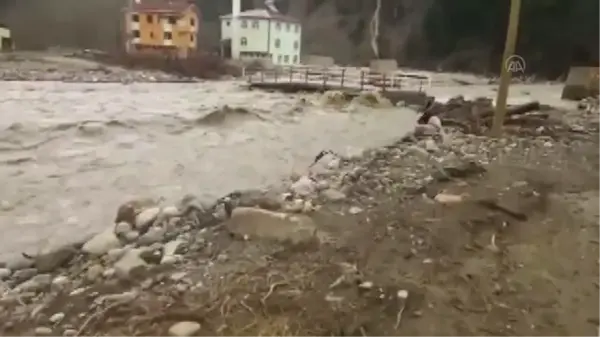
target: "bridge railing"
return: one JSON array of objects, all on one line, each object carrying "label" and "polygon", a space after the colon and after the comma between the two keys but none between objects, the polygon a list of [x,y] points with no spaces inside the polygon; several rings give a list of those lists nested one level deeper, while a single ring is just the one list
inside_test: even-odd
[{"label": "bridge railing", "polygon": [[408,89],[421,91],[432,86],[432,80],[430,76],[400,72],[400,71],[385,73],[377,72],[367,69],[362,68],[340,67],[291,66],[265,70],[261,70],[253,73],[247,73],[247,79],[249,83],[274,83],[303,84],[315,86],[321,86],[325,89],[344,89],[367,90],[379,89],[380,90],[395,90]]}]

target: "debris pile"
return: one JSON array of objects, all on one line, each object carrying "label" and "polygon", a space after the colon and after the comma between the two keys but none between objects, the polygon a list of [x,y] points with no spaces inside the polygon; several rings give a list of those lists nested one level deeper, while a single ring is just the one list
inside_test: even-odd
[{"label": "debris pile", "polygon": [[[505,127],[508,132],[515,132],[519,134],[551,136],[555,137],[571,132],[574,128],[582,128],[581,132],[585,132],[588,127],[592,130],[598,127],[592,124],[590,118],[584,118],[585,126],[573,125],[573,121],[565,122],[565,116],[569,111],[540,104],[536,101],[507,107],[505,122]],[[492,99],[478,98],[472,101],[465,100],[463,96],[456,96],[445,103],[431,102],[420,120],[420,124],[427,124],[429,119],[434,116],[438,117],[444,126],[457,128],[465,133],[483,135],[491,128],[495,112],[495,108]],[[582,105],[589,114],[594,111],[593,104],[586,101]],[[595,111],[597,112],[597,105]]]}]

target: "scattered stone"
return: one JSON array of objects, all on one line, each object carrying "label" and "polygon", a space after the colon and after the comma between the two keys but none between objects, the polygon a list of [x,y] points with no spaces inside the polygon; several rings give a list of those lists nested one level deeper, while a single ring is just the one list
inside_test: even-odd
[{"label": "scattered stone", "polygon": [[114,232],[113,226],[98,234],[93,237],[83,245],[82,250],[84,252],[96,256],[105,254],[112,249],[121,247],[120,241]]},{"label": "scattered stone", "polygon": [[58,323],[64,319],[65,318],[65,314],[61,312],[60,312],[53,315],[49,318],[49,321],[54,324]]},{"label": "scattered stone", "polygon": [[104,271],[104,269],[101,265],[97,264],[95,264],[88,268],[86,275],[87,281],[94,282],[99,279],[102,275]]},{"label": "scattered stone", "polygon": [[163,247],[163,256],[169,256],[179,254],[183,251],[180,250],[184,247],[185,242],[182,240],[177,239],[166,243]]},{"label": "scattered stone", "polygon": [[160,214],[164,216],[169,218],[179,216],[181,213],[177,207],[175,206],[167,206],[162,208]]},{"label": "scattered stone", "polygon": [[132,225],[136,225],[136,218],[139,213],[145,208],[150,208],[156,206],[156,202],[149,198],[141,198],[134,200],[130,201],[123,204],[118,208],[115,223],[126,222]]},{"label": "scattered stone", "polygon": [[65,329],[63,333],[63,336],[68,337],[72,337],[77,336],[77,330],[73,329]]},{"label": "scattered stone", "polygon": [[53,331],[51,328],[47,327],[36,327],[34,333],[37,336],[51,336],[53,335]]},{"label": "scattered stone", "polygon": [[12,273],[10,269],[6,268],[0,268],[0,281],[4,280],[10,277]]},{"label": "scattered stone", "polygon": [[131,249],[125,253],[123,257],[114,265],[115,273],[121,278],[125,279],[129,278],[133,276],[139,272],[145,270],[148,265],[144,260],[140,257],[141,249]]},{"label": "scattered stone", "polygon": [[61,275],[54,278],[51,283],[52,288],[56,290],[60,290],[64,289],[65,286],[69,284],[69,278]]},{"label": "scattered stone", "polygon": [[126,242],[135,242],[140,236],[138,232],[134,230],[130,230],[132,231],[129,231],[124,234],[124,238]]},{"label": "scattered stone", "polygon": [[174,281],[177,282],[181,281],[186,275],[187,277],[187,272],[183,271],[182,272],[178,272],[171,274],[169,278]]},{"label": "scattered stone", "polygon": [[304,215],[294,215],[286,213],[275,212],[257,208],[252,208],[238,207],[232,212],[232,217],[225,222],[225,227],[233,234],[241,238],[247,236],[254,238],[273,239],[283,241],[289,240],[293,243],[297,243],[310,241],[316,238],[317,227],[311,218]]},{"label": "scattered stone", "polygon": [[162,228],[152,227],[143,235],[137,240],[137,243],[142,246],[148,246],[158,242],[161,242],[167,232],[166,229]]},{"label": "scattered stone", "polygon": [[145,261],[146,263],[153,264],[158,264],[161,262],[162,254],[161,250],[154,249],[150,248],[145,248],[147,249],[141,249],[143,250],[139,253],[139,257]]},{"label": "scattered stone", "polygon": [[196,334],[201,328],[200,324],[196,322],[187,321],[184,321],[173,324],[169,329],[168,332],[170,336],[192,336]]},{"label": "scattered stone", "polygon": [[433,139],[429,138],[424,140],[423,146],[427,152],[434,153],[439,151],[440,150],[436,143]]},{"label": "scattered stone", "polygon": [[294,194],[301,197],[307,197],[315,193],[316,189],[316,184],[313,180],[306,176],[301,176],[296,182],[292,184],[291,189]]},{"label": "scattered stone", "polygon": [[459,203],[463,201],[463,197],[460,195],[447,194],[443,193],[438,193],[434,198],[434,200],[440,203],[445,204],[450,204]]},{"label": "scattered stone", "polygon": [[329,201],[335,202],[344,200],[346,199],[346,195],[342,192],[335,189],[333,189],[329,188],[321,192],[322,196]]},{"label": "scattered stone", "polygon": [[59,248],[48,253],[37,254],[34,259],[34,264],[40,273],[44,273],[51,272],[61,267],[68,262],[74,257],[77,252],[74,246],[68,245]]},{"label": "scattered stone", "polygon": [[304,200],[302,199],[295,199],[290,203],[286,204],[284,208],[284,211],[292,213],[301,213],[304,208]]},{"label": "scattered stone", "polygon": [[105,270],[104,270],[102,274],[103,277],[109,279],[107,278],[112,278],[115,274],[116,272],[114,268],[109,268]]},{"label": "scattered stone", "polygon": [[35,276],[21,284],[17,287],[19,291],[23,291],[36,292],[41,291],[50,286],[52,281],[52,278],[50,274],[40,274]]},{"label": "scattered stone", "polygon": [[16,270],[12,276],[13,280],[17,283],[21,283],[30,279],[38,273],[38,270],[35,268],[28,268],[26,269]]},{"label": "scattered stone", "polygon": [[351,208],[350,206],[349,212],[350,214],[355,215],[363,212],[363,209],[357,206],[352,206]]},{"label": "scattered stone", "polygon": [[106,253],[106,259],[109,263],[113,263],[117,261],[126,253],[127,249],[128,248],[113,248]]},{"label": "scattered stone", "polygon": [[165,256],[161,259],[160,263],[163,265],[171,265],[176,263],[182,260],[183,257],[180,255],[168,255],[170,256]]},{"label": "scattered stone", "polygon": [[124,235],[132,230],[132,225],[126,222],[123,221],[118,223],[115,226],[114,231],[117,236],[124,236]]},{"label": "scattered stone", "polygon": [[144,210],[137,215],[135,221],[135,228],[138,230],[144,230],[151,226],[161,212],[161,209],[158,207],[149,208]]}]

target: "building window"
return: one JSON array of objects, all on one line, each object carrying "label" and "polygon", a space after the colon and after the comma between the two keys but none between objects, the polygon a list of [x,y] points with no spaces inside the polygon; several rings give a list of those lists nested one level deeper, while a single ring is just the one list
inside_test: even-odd
[{"label": "building window", "polygon": [[278,59],[277,57],[278,63],[280,63],[282,62],[282,55],[278,55]]},{"label": "building window", "polygon": [[295,65],[298,61],[298,57],[299,56],[295,55],[293,57],[293,62]]},{"label": "building window", "polygon": [[258,29],[259,27],[259,21],[257,20],[253,20],[252,23],[252,28],[254,28]]},{"label": "building window", "polygon": [[240,41],[240,43],[242,46],[246,46],[247,44],[247,39],[246,37],[242,37]]},{"label": "building window", "polygon": [[171,15],[168,19],[168,23],[171,24],[176,24],[176,18],[172,16]]},{"label": "building window", "polygon": [[281,30],[281,24],[278,22],[277,22],[275,27],[277,30]]},{"label": "building window", "polygon": [[134,30],[133,33],[133,37],[135,38],[139,38],[140,36],[140,31],[138,30]]},{"label": "building window", "polygon": [[146,18],[147,23],[153,23],[153,16],[151,15],[147,15]]},{"label": "building window", "polygon": [[295,27],[295,32],[298,33],[300,29],[300,25],[298,24],[297,24],[293,27]]},{"label": "building window", "polygon": [[170,32],[165,32],[164,35],[164,39],[167,40],[172,40],[172,33]]},{"label": "building window", "polygon": [[190,36],[190,41],[193,42],[194,42],[194,36],[192,33]]},{"label": "building window", "polygon": [[132,22],[139,22],[139,15],[137,14],[132,14],[131,17]]},{"label": "building window", "polygon": [[152,32],[151,31],[149,35],[152,40],[154,37],[154,33]]},{"label": "building window", "polygon": [[291,25],[292,24],[288,23],[286,25],[286,30],[288,33],[291,29]]},{"label": "building window", "polygon": [[285,55],[284,58],[284,63],[288,63],[289,61],[289,55]]},{"label": "building window", "polygon": [[280,48],[281,43],[280,39],[275,39],[274,44],[275,48]]},{"label": "building window", "polygon": [[227,20],[226,22],[225,20],[226,26],[230,26],[231,25],[231,21]]},{"label": "building window", "polygon": [[294,41],[294,42],[293,46],[296,51],[299,47],[299,43],[298,41]]},{"label": "building window", "polygon": [[195,26],[195,22],[194,18],[190,18],[190,24],[193,28]]},{"label": "building window", "polygon": [[247,28],[247,20],[241,20],[241,27],[243,28]]}]

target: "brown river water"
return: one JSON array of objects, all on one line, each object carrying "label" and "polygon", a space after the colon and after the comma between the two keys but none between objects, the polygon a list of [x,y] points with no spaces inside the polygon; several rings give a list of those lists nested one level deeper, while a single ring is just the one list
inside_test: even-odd
[{"label": "brown river water", "polygon": [[[247,90],[240,87],[240,82],[162,83],[137,83],[125,85],[118,83],[0,82],[0,249],[0,261],[22,252],[33,253],[80,239],[102,230],[113,222],[117,206],[133,197],[163,198],[166,203],[173,203],[187,193],[194,194],[209,202],[236,189],[258,188],[276,184],[295,171],[305,169],[321,149],[330,149],[342,154],[358,154],[361,150],[390,143],[412,129],[417,117],[414,111],[406,108],[374,109],[363,107],[352,113],[343,113],[319,105],[319,96],[304,96],[310,104],[297,112],[300,96]],[[559,102],[559,85],[520,85],[511,90],[511,98],[521,101],[535,98],[551,104]],[[469,97],[495,95],[494,86],[476,85],[432,88],[428,92],[443,100],[460,93]],[[254,114],[208,125],[199,121],[202,117],[224,105],[246,108]]]},{"label": "brown river water", "polygon": [[[318,96],[306,96],[308,102],[316,102],[298,112],[293,109],[301,99],[297,96],[246,90],[234,82],[179,83],[97,84],[48,82],[0,82],[0,232],[0,259],[24,251],[35,253],[39,250],[75,240],[104,229],[113,221],[117,207],[132,197],[164,198],[167,203],[174,202],[189,192],[209,201],[237,189],[256,188],[275,184],[296,170],[305,168],[320,150],[329,149],[345,154],[355,154],[366,148],[382,145],[400,137],[413,127],[416,117],[415,112],[406,108],[378,109],[361,108],[353,113],[342,113],[320,106]],[[201,117],[226,104],[232,107],[243,107],[260,116],[239,117],[209,125],[198,122]]]}]

